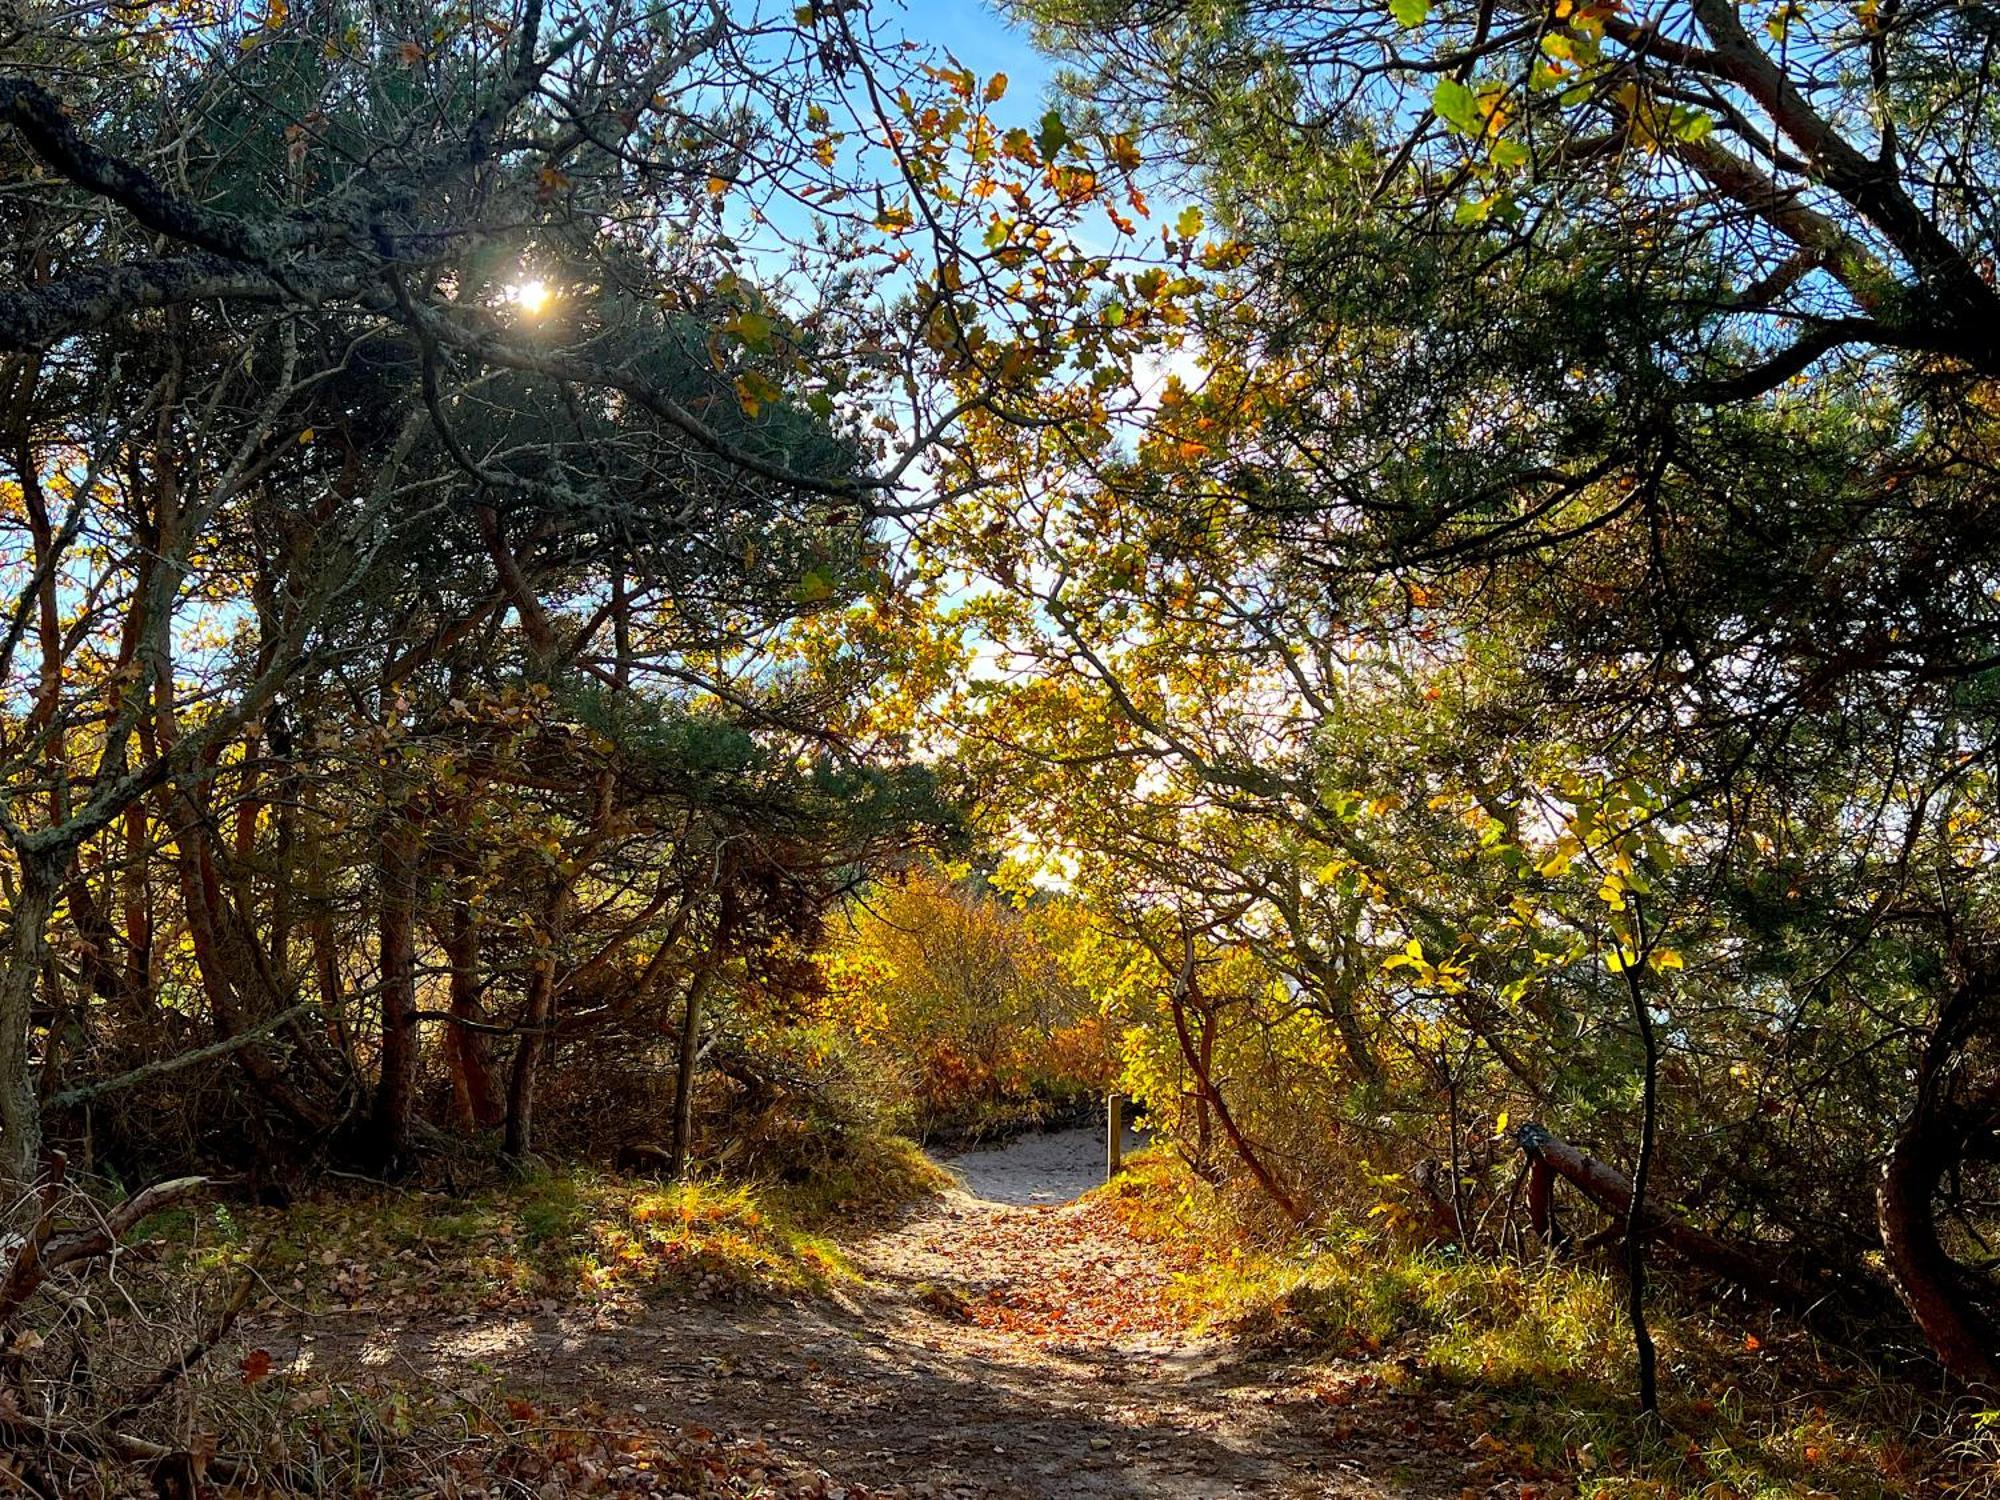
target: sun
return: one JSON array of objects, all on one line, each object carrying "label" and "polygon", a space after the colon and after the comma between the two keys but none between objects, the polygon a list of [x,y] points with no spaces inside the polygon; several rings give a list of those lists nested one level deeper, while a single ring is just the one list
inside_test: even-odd
[{"label": "sun", "polygon": [[507,298],[525,315],[531,317],[539,316],[548,306],[553,297],[548,285],[540,279],[527,279],[510,285],[507,290]]}]

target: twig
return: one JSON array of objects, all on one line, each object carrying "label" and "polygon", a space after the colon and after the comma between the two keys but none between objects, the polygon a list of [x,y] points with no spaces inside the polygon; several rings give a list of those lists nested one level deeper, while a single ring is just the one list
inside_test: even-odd
[{"label": "twig", "polygon": [[260,1268],[272,1240],[267,1236],[254,1248],[240,1283],[203,1334],[177,1357],[166,1364],[145,1384],[101,1419],[100,1426],[109,1427],[129,1417],[149,1405],[192,1371],[232,1329],[260,1280]]}]

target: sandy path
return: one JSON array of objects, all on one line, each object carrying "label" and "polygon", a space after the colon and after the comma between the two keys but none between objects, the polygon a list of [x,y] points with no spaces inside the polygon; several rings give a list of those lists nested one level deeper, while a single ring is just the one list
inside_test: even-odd
[{"label": "sandy path", "polygon": [[[1000,1147],[978,1149],[939,1158],[960,1180],[971,1197],[993,1204],[1023,1206],[1055,1206],[1070,1203],[1104,1182],[1104,1131],[1099,1128],[1066,1130],[1026,1136]],[[1128,1155],[1144,1145],[1143,1137],[1128,1128],[1123,1146]]]},{"label": "sandy path", "polygon": [[1369,1374],[1244,1359],[1184,1333],[1168,1298],[1172,1269],[1094,1203],[1025,1206],[986,1194],[1045,1199],[1095,1185],[1102,1174],[1101,1136],[1076,1130],[950,1160],[968,1184],[851,1247],[870,1283],[864,1295],[837,1303],[662,1303],[619,1325],[567,1310],[456,1327],[386,1326],[362,1335],[323,1328],[298,1350],[309,1363],[398,1365],[432,1380],[491,1370],[515,1386],[756,1440],[773,1453],[773,1472],[828,1475],[828,1493],[916,1500],[1221,1500],[1225,1497],[1459,1496],[1463,1466],[1426,1441],[1430,1401],[1385,1394]]}]

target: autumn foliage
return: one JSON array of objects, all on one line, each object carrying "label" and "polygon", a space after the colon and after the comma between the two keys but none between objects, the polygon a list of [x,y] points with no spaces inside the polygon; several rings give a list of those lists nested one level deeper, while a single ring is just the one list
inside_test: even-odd
[{"label": "autumn foliage", "polygon": [[[1674,1404],[1673,1296],[1751,1298],[1874,1357],[1881,1375],[1985,1411],[2000,1380],[2000,612],[2000,326],[1991,17],[1929,0],[1241,3],[1019,0],[1010,9],[1067,69],[1040,100],[868,4],[269,5],[84,5],[0,15],[0,1409],[22,1441],[100,1462],[193,1462],[161,1435],[172,1377],[118,1391],[18,1372],[22,1339],[87,1351],[113,1324],[82,1289],[151,1207],[212,1191],[271,1205],[353,1178],[453,1192],[574,1162],[780,1184],[864,1181],[890,1130],[965,1138],[1079,1117],[1115,1090],[1253,1245],[1332,1255],[1350,1241],[1494,1274],[1416,1277],[1395,1295],[1525,1297],[1518,1268],[1543,1259],[1618,1292],[1642,1413]],[[621,1206],[597,1255],[608,1292],[676,1258],[683,1197]],[[709,1236],[766,1250],[771,1224],[725,1193]],[[223,1315],[132,1346],[214,1346]]]}]

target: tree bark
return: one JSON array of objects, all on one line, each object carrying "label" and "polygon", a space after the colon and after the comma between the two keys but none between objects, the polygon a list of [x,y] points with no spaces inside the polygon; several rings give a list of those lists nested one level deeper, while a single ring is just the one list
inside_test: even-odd
[{"label": "tree bark", "polygon": [[1657,1352],[1646,1317],[1646,1203],[1657,1129],[1660,1046],[1651,1011],[1640,977],[1647,947],[1643,910],[1636,895],[1630,898],[1634,934],[1633,955],[1622,970],[1634,1023],[1643,1051],[1641,1130],[1625,1224],[1625,1241],[1628,1317],[1635,1346],[1639,1410],[1643,1416],[1652,1417],[1658,1413]]},{"label": "tree bark", "polygon": [[1202,1052],[1193,1042],[1185,1016],[1187,1005],[1199,1002],[1193,938],[1187,935],[1183,968],[1170,993],[1170,1007],[1180,1049],[1193,1073],[1200,1096],[1210,1104],[1216,1122],[1247,1171],[1276,1206],[1295,1225],[1304,1227],[1311,1219],[1262,1160],[1241,1129],[1213,1080]]},{"label": "tree bark", "polygon": [[[1813,1300],[1806,1289],[1755,1252],[1702,1231],[1648,1202],[1642,1215],[1646,1234],[1694,1265],[1721,1276],[1777,1304],[1797,1308]],[[1525,1122],[1513,1132],[1517,1146],[1529,1157],[1531,1168],[1546,1167],[1572,1184],[1608,1215],[1629,1224],[1633,1195],[1631,1181],[1616,1168],[1555,1137],[1537,1122]],[[1538,1195],[1531,1175],[1531,1204]]]},{"label": "tree bark", "polygon": [[453,1085],[454,1109],[460,1128],[467,1131],[494,1128],[506,1119],[507,1107],[486,1034],[465,1023],[482,1021],[479,929],[462,889],[454,899],[440,939],[450,966],[449,1023],[442,1038]]},{"label": "tree bark", "polygon": [[507,1109],[502,1149],[505,1158],[517,1164],[524,1162],[533,1145],[534,1109],[540,1061],[547,1044],[546,1032],[552,1017],[553,963],[548,960],[538,961],[532,971],[522,1019],[522,1033],[517,1042],[509,1077]]},{"label": "tree bark", "polygon": [[1935,1198],[1946,1176],[1980,1137],[1990,1138],[2000,1126],[2000,1085],[1990,1084],[1969,1100],[1953,1096],[1967,1049],[1982,1030],[1994,1028],[1988,975],[1975,971],[1958,984],[1937,1020],[1918,1066],[1915,1103],[1891,1145],[1877,1190],[1877,1217],[1884,1253],[1900,1296],[1944,1369],[1953,1377],[1975,1387],[2000,1388],[2000,1327],[1967,1293],[1964,1273],[1948,1253],[1937,1228]]},{"label": "tree bark", "polygon": [[509,1079],[506,1122],[502,1151],[508,1161],[523,1163],[533,1146],[534,1109],[541,1060],[547,1054],[554,1017],[557,950],[572,895],[574,874],[563,875],[549,902],[549,918],[542,949],[531,970],[522,1021]]},{"label": "tree bark", "polygon": [[[262,1007],[265,1015],[287,1008],[266,993],[268,976],[254,947],[254,938],[227,912],[213,868],[204,827],[191,790],[167,791],[167,818],[174,832],[179,881],[190,944],[220,1039],[236,1038],[246,1025],[239,1002],[241,995],[262,995],[273,1003]],[[322,1135],[334,1126],[333,1116],[294,1085],[267,1048],[255,1043],[239,1047],[234,1054],[257,1087],[259,1102],[272,1102],[308,1132]]]},{"label": "tree bark", "polygon": [[736,916],[736,902],[732,886],[725,884],[710,950],[690,978],[682,1020],[674,1108],[673,1131],[669,1177],[676,1181],[683,1180],[691,1160],[694,1091],[699,1059],[699,1043],[706,992],[726,955]]},{"label": "tree bark", "polygon": [[415,935],[421,829],[405,798],[392,801],[380,842],[378,857],[379,895],[378,936],[381,1053],[374,1104],[371,1149],[378,1165],[387,1170],[397,1169],[407,1155],[417,1078],[416,963]]},{"label": "tree bark", "polygon": [[9,1199],[28,1187],[38,1176],[41,1137],[39,1100],[30,1069],[29,1039],[33,1006],[48,955],[47,930],[67,856],[20,851],[20,883],[7,924],[7,949],[0,970],[0,1179],[10,1188]]},{"label": "tree bark", "polygon": [[[1213,1146],[1212,1108],[1206,1089],[1198,1085],[1194,1092],[1196,1111],[1196,1172],[1204,1176],[1212,1170]],[[1210,1073],[1217,1023],[1212,1012],[1205,1010],[1201,1014],[1197,1050],[1197,1061],[1192,1070],[1197,1079],[1206,1078]]]}]

